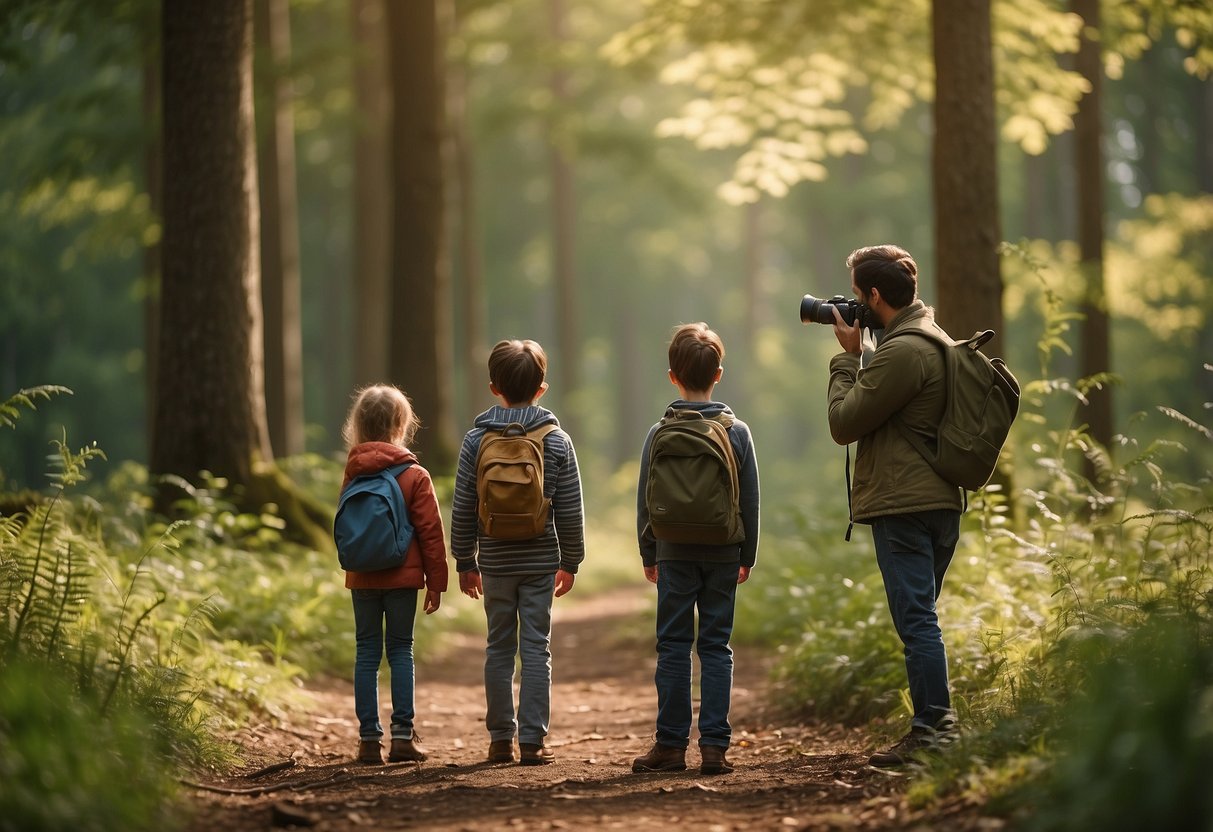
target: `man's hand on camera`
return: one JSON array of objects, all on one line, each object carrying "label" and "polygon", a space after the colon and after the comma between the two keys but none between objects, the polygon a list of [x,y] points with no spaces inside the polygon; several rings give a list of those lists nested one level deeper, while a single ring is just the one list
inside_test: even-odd
[{"label": "man's hand on camera", "polygon": [[835,321],[833,326],[835,335],[844,351],[857,355],[861,354],[862,334],[857,315],[854,325],[847,325],[836,306],[831,306]]}]

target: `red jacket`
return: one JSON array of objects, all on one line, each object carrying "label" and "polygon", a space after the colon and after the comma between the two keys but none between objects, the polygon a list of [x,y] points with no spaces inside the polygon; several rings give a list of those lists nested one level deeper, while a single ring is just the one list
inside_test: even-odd
[{"label": "red jacket", "polygon": [[368,442],[352,447],[348,454],[342,489],[355,477],[380,471],[391,466],[407,462],[414,463],[396,478],[403,493],[410,521],[416,530],[402,566],[373,572],[346,572],[345,587],[351,588],[426,588],[440,592],[447,591],[448,571],[443,523],[429,472],[419,465],[413,452],[386,442]]}]

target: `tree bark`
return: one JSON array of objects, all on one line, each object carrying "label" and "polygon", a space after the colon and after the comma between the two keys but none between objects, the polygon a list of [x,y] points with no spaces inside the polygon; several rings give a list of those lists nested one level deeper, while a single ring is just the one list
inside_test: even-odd
[{"label": "tree bark", "polygon": [[389,134],[392,102],[388,84],[384,0],[352,0],[353,29],[356,46],[353,79],[356,108],[354,150],[354,321],[354,382],[359,387],[381,382],[388,377],[388,320],[390,308],[391,236],[391,209]]},{"label": "tree bark", "polygon": [[445,0],[387,3],[393,109],[392,122],[393,197],[392,310],[390,337],[390,378],[409,394],[423,426],[414,443],[429,469],[442,472],[452,469],[455,451],[450,406],[451,331],[444,172],[446,135],[444,78],[446,6]]},{"label": "tree bark", "polygon": [[251,481],[254,463],[270,457],[263,396],[262,325],[259,295],[258,214],[254,148],[252,81],[252,0],[181,0],[163,6],[164,229],[160,343],[151,471],[195,480],[205,468],[240,485]]},{"label": "tree bark", "polygon": [[563,67],[562,47],[568,37],[567,14],[563,0],[548,0],[550,35],[556,56],[549,83],[552,96],[552,112],[549,124],[553,279],[556,286],[558,347],[555,364],[558,370],[559,401],[566,404],[562,409],[562,420],[571,433],[577,433],[577,420],[572,408],[567,406],[573,399],[580,377],[580,332],[576,283],[575,247],[576,206],[574,190],[574,174],[568,150],[571,137],[565,128],[563,114],[569,105],[568,76]]},{"label": "tree bark", "polygon": [[[144,167],[149,206],[152,217],[159,221],[163,213],[163,164],[161,118],[161,56],[150,43],[145,51],[142,78],[142,111],[144,122]],[[143,251],[145,374],[145,414],[149,450],[153,442],[155,428],[156,386],[158,367],[160,320],[161,242],[157,241],[147,245]],[[153,32],[149,33],[148,41],[158,41]]]},{"label": "tree bark", "polygon": [[300,265],[292,84],[289,67],[291,55],[289,0],[257,0],[256,29],[260,57],[268,63],[262,76],[269,92],[267,112],[263,120],[260,164],[262,300],[265,329],[265,390],[267,418],[271,447],[276,456],[290,456],[304,452]]},{"label": "tree bark", "polygon": [[[989,0],[933,0],[933,49],[936,74],[934,118],[933,169],[938,300],[937,321],[955,338],[963,338],[980,329],[991,329],[1002,336],[1002,285],[998,247],[1001,239],[998,200],[990,6]],[[1001,350],[1001,337],[997,337],[986,349],[996,356]]]},{"label": "tree bark", "polygon": [[[1079,364],[1081,377],[1088,377],[1111,370],[1108,313],[1105,289],[1103,258],[1104,236],[1104,157],[1102,149],[1102,86],[1103,70],[1100,39],[1100,0],[1073,0],[1072,8],[1085,22],[1076,63],[1077,69],[1090,84],[1090,92],[1080,101],[1075,120],[1074,150],[1078,206],[1078,230],[1083,288],[1080,311],[1085,318],[1082,329]],[[1106,384],[1100,389],[1092,389],[1082,413],[1093,439],[1110,450],[1113,436],[1112,390]],[[1087,459],[1087,475],[1094,477],[1094,468]]]},{"label": "tree bark", "polygon": [[1202,79],[1194,79],[1190,81],[1192,91],[1191,98],[1194,117],[1194,167],[1197,187],[1201,193],[1213,193],[1213,77]]},{"label": "tree bark", "polygon": [[487,362],[488,353],[483,258],[477,234],[477,203],[475,195],[476,177],[472,142],[467,115],[468,80],[466,65],[460,64],[452,69],[450,91],[450,107],[455,178],[458,197],[457,215],[459,266],[456,277],[462,324],[463,401],[460,423],[469,425],[475,415],[493,403],[488,389]]}]

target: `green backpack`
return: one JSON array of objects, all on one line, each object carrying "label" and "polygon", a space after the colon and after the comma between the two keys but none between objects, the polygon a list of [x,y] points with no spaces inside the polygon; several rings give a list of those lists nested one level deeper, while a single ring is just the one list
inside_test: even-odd
[{"label": "green backpack", "polygon": [[651,440],[645,498],[651,531],[656,540],[674,543],[719,545],[740,543],[746,537],[740,511],[738,467],[727,430],[733,423],[732,416],[724,412],[713,418],[706,418],[697,410],[669,408],[661,421]]},{"label": "green backpack", "polygon": [[977,332],[968,340],[954,341],[940,331],[924,329],[907,329],[894,333],[893,337],[909,334],[921,335],[940,345],[944,356],[947,402],[932,446],[898,420],[894,419],[902,433],[944,480],[961,488],[974,491],[983,487],[993,474],[1002,448],[1018,410],[1021,386],[1000,358],[987,358],[979,349],[995,335],[992,330]]}]

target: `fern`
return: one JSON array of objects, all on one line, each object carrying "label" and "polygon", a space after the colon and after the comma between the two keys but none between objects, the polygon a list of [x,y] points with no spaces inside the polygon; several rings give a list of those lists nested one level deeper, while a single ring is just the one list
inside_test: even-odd
[{"label": "fern", "polygon": [[[18,531],[6,547],[16,570],[6,575],[4,596],[16,613],[12,628],[5,631],[4,655],[13,657],[27,640],[51,657],[64,627],[76,618],[82,603],[88,598],[91,570],[83,558],[78,557],[72,544],[73,534],[66,523],[61,505],[65,489],[84,480],[87,463],[96,458],[105,458],[104,453],[94,445],[73,453],[67,445],[65,441],[56,441],[56,469],[49,475],[54,485],[52,499],[46,504],[35,508],[24,530],[37,529],[36,538],[29,549],[21,545],[27,536]],[[16,532],[16,525],[5,528]]]},{"label": "fern", "polygon": [[55,385],[42,385],[36,387],[20,390],[0,404],[0,426],[14,428],[21,412],[22,406],[31,410],[36,410],[36,400],[41,399],[49,400],[53,395],[73,395],[73,391],[66,387]]}]

